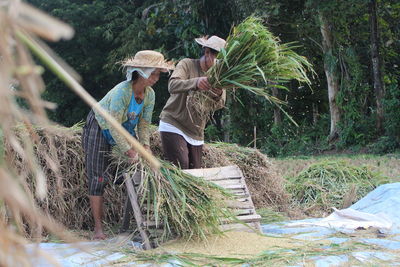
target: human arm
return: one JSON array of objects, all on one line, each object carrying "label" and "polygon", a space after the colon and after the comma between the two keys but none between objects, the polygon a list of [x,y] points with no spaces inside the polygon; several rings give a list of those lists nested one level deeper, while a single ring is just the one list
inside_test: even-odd
[{"label": "human arm", "polygon": [[[125,119],[126,121],[126,111],[130,101],[130,90],[123,90],[123,88],[119,88],[116,90],[112,91],[108,97],[108,101],[106,105],[109,112],[112,117],[121,125]],[[127,152],[131,147],[131,146],[124,137],[117,132],[114,128],[106,123],[105,128],[109,130],[111,135],[120,151],[123,153]]]},{"label": "human arm", "polygon": [[148,150],[150,149],[150,128],[155,102],[155,94],[152,88],[147,86],[146,90],[146,94],[145,96],[143,109],[139,117],[139,120],[137,128],[138,137],[141,144]]},{"label": "human arm", "polygon": [[198,81],[200,77],[193,78],[189,78],[189,74],[190,70],[189,69],[190,59],[182,59],[177,65],[169,80],[168,89],[171,95],[172,94],[185,93],[191,90],[197,90],[197,87]]}]

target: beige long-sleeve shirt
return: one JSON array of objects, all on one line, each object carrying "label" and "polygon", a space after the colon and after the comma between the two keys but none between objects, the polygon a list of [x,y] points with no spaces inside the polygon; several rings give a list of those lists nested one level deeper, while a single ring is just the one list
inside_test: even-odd
[{"label": "beige long-sleeve shirt", "polygon": [[[170,78],[168,88],[170,96],[160,115],[160,119],[163,121],[173,125],[190,137],[196,140],[204,140],[204,131],[207,121],[194,114],[189,114],[189,110],[187,106],[187,98],[190,90],[197,90],[197,82],[200,77],[207,76],[202,70],[200,66],[200,59],[193,59],[185,58],[178,63]],[[224,105],[226,97],[225,90],[220,99],[218,104],[218,108],[222,108]]]}]

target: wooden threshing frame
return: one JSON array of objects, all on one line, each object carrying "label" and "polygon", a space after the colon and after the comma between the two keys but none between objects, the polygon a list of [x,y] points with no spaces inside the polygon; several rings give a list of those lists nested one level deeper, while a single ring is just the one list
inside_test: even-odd
[{"label": "wooden threshing frame", "polygon": [[[239,223],[229,223],[221,225],[221,230],[252,231],[261,232],[260,222],[261,216],[257,214],[242,172],[237,165],[214,168],[195,169],[183,170],[186,172],[194,176],[201,177],[218,185],[234,193],[235,199],[230,201],[226,204],[229,208],[233,209],[238,219],[249,226]],[[123,224],[121,228],[122,231],[127,230],[129,226],[132,210],[136,221],[138,230],[142,238],[145,250],[152,248],[146,228],[154,223],[150,222],[146,222],[146,217],[139,208],[138,199],[136,188],[140,183],[140,173],[136,173],[131,177],[125,177],[125,183],[127,188],[128,196],[124,209]]]}]

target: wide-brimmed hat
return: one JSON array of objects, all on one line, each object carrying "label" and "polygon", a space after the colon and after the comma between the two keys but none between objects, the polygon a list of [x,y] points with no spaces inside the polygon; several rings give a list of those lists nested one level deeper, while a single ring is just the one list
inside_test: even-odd
[{"label": "wide-brimmed hat", "polygon": [[121,63],[124,67],[128,67],[151,68],[159,68],[163,71],[167,72],[169,70],[173,70],[174,68],[174,63],[171,61],[166,61],[161,53],[151,50],[144,50],[137,52],[133,58],[128,58],[122,61]]},{"label": "wide-brimmed hat", "polygon": [[219,52],[221,49],[225,47],[226,41],[223,39],[219,37],[214,35],[215,36],[208,37],[210,38],[206,37],[195,38],[195,40],[196,42],[204,47],[208,47]]}]

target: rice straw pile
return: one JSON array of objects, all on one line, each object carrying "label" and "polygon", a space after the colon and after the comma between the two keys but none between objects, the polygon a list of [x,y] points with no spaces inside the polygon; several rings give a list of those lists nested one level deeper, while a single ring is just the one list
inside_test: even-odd
[{"label": "rice straw pile", "polygon": [[[93,222],[88,198],[87,179],[85,175],[83,150],[81,144],[82,124],[77,124],[69,128],[60,126],[48,127],[45,129],[38,127],[34,127],[37,137],[34,147],[34,154],[37,158],[43,172],[47,179],[47,196],[43,199],[35,199],[39,206],[46,212],[57,218],[57,221],[70,229],[91,229]],[[106,189],[104,197],[107,201],[105,203],[105,220],[114,224],[119,222],[122,212],[124,200],[126,196],[124,189],[111,183]],[[10,165],[15,166],[18,176],[27,175],[25,191],[35,191],[36,183],[32,176],[25,174],[27,171],[27,162],[19,156],[12,148],[8,142],[6,142],[6,160]],[[47,158],[46,154],[49,149],[49,142],[53,143],[56,152],[53,157],[57,157],[59,161],[59,166],[56,172],[47,165]],[[26,134],[23,127],[17,127],[14,132],[15,136],[19,139]],[[50,136],[44,134],[44,132],[52,129],[54,133]],[[33,236],[28,227],[25,230],[27,236]]]},{"label": "rice straw pile", "polygon": [[287,189],[293,196],[294,200],[300,204],[307,214],[312,215],[320,215],[319,212],[331,212],[331,207],[342,208],[346,208],[360,199],[375,188],[380,184],[387,182],[386,178],[378,174],[373,172],[366,166],[354,166],[349,164],[344,161],[325,161],[323,162],[315,163],[306,168],[295,177],[289,179],[289,184]]},{"label": "rice straw pile", "polygon": [[273,164],[266,155],[262,154],[259,150],[251,148],[243,147],[233,144],[219,142],[205,145],[203,151],[203,163],[206,168],[230,165],[237,165],[242,171],[256,208],[260,208],[269,207],[279,211],[287,211],[290,197],[285,188],[285,180],[279,175],[277,170]]},{"label": "rice straw pile", "polygon": [[[57,177],[54,171],[46,163],[46,151],[51,150],[48,146],[49,140],[44,134],[43,129],[39,127],[33,127],[37,134],[38,141],[32,148],[47,179],[47,187],[48,195],[43,200],[37,201],[42,208],[55,216],[57,220],[70,230],[92,230],[93,224],[88,197],[87,180],[84,173],[83,154],[81,143],[81,137],[82,129],[80,124],[69,128],[58,126],[53,130],[55,134],[51,137],[51,141],[55,146],[60,164]],[[284,180],[278,174],[274,166],[268,158],[255,149],[240,147],[236,145],[218,143],[216,144],[205,144],[203,151],[203,167],[218,167],[236,164],[242,170],[253,199],[256,208],[271,207],[275,210],[285,211],[289,198],[283,187]],[[105,201],[104,218],[107,230],[119,228],[121,222],[124,203],[127,196],[124,185],[115,185],[111,183],[106,187],[104,197]],[[10,166],[14,166],[16,174],[26,173],[28,165],[6,141],[5,152],[5,159]],[[159,132],[154,131],[151,137],[151,148],[154,155],[162,158],[162,153]],[[24,188],[29,190],[34,189],[36,183],[33,176],[28,176]],[[17,127],[14,133],[17,139],[23,137],[25,132],[22,127]],[[31,236],[35,235],[26,226],[22,234]]]},{"label": "rice straw pile", "polygon": [[[186,240],[195,239],[207,239],[208,235],[222,233],[219,227],[224,221],[229,221],[234,219],[234,214],[226,208],[225,200],[231,199],[231,194],[221,187],[218,186],[201,178],[193,176],[184,172],[180,169],[165,161],[161,161],[162,165],[159,171],[154,170],[143,161],[139,161],[137,164],[131,165],[124,170],[131,174],[137,171],[141,173],[142,179],[138,190],[141,208],[147,215],[147,222],[155,222],[156,228],[162,228],[162,233],[157,236],[160,241],[164,241],[174,237],[179,237]],[[128,160],[121,156],[116,161],[124,161],[123,165],[129,165]]]},{"label": "rice straw pile", "polygon": [[[292,43],[281,44],[279,39],[272,34],[262,23],[260,18],[250,17],[232,29],[230,34],[227,39],[227,43],[226,48],[221,50],[217,57],[216,63],[208,70],[207,75],[210,83],[213,88],[231,89],[238,88],[248,90],[256,95],[264,97],[270,102],[280,106],[283,102],[270,94],[270,88],[288,89],[284,84],[292,80],[296,80],[307,84],[311,83],[305,72],[309,71],[313,72],[311,65],[305,57],[299,55],[292,50],[296,47]],[[215,109],[216,103],[208,94],[210,92],[196,91],[192,91],[188,99],[192,108],[191,112],[208,119],[210,113]]]}]

